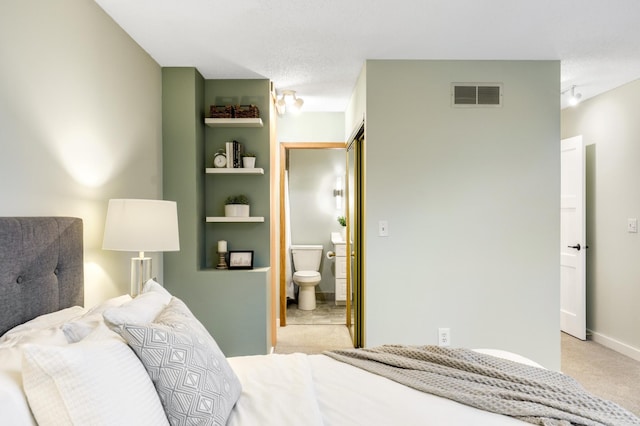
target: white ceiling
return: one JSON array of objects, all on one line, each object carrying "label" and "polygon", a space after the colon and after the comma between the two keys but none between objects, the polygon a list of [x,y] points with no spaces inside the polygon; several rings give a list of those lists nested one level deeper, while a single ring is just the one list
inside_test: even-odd
[{"label": "white ceiling", "polygon": [[344,111],[365,59],[474,59],[561,60],[561,89],[575,85],[585,99],[640,78],[640,1],[634,0],[293,0],[95,0],[132,38],[162,66],[195,66],[206,79],[267,78],[273,81],[278,92],[284,89],[294,90],[305,100],[304,111]]}]

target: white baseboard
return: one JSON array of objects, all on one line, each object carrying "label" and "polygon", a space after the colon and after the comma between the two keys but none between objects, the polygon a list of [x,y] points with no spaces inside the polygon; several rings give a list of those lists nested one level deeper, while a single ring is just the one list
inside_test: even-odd
[{"label": "white baseboard", "polygon": [[640,361],[640,349],[631,346],[627,344],[614,339],[600,333],[588,330],[592,337],[593,341],[631,358],[635,360]]}]

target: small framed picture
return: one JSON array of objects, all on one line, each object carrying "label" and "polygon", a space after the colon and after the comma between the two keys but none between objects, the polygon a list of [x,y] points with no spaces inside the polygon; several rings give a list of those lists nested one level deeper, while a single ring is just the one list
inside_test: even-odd
[{"label": "small framed picture", "polygon": [[253,269],[253,256],[254,252],[251,250],[247,250],[243,251],[229,251],[229,269]]}]

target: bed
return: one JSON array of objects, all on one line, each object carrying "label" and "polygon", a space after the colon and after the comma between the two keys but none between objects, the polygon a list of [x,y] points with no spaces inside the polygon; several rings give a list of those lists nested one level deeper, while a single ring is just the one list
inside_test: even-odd
[{"label": "bed", "polygon": [[[0,218],[0,425],[86,425],[192,425],[442,425],[601,424],[622,425],[640,424],[640,420],[617,405],[584,393],[570,378],[543,369],[525,358],[501,350],[443,350],[432,347],[404,347],[392,345],[360,351],[341,351],[318,355],[290,354],[225,358],[218,345],[184,303],[151,279],[135,299],[125,294],[88,309],[83,307],[82,220],[75,218],[47,217]],[[469,393],[440,382],[444,376],[477,376],[477,360],[491,370],[492,381],[506,384],[487,388],[485,375]],[[504,380],[512,371],[553,378],[556,382],[535,388],[532,396],[521,396],[522,376],[515,385]],[[436,369],[437,384],[423,378],[422,364]],[[553,387],[572,390],[560,401],[546,393]],[[499,399],[512,415],[497,414],[491,396]],[[424,363],[422,357],[446,359],[445,364]],[[452,369],[452,364],[473,365],[471,370]],[[418,363],[419,368],[401,368]]]}]

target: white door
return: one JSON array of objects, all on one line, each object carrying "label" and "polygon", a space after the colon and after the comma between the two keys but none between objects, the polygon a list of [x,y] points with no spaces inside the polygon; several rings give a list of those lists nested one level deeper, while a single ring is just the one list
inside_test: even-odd
[{"label": "white door", "polygon": [[561,330],[582,340],[586,340],[586,242],[585,219],[585,170],[584,145],[581,136],[561,140],[561,238],[560,242],[561,296]]}]

